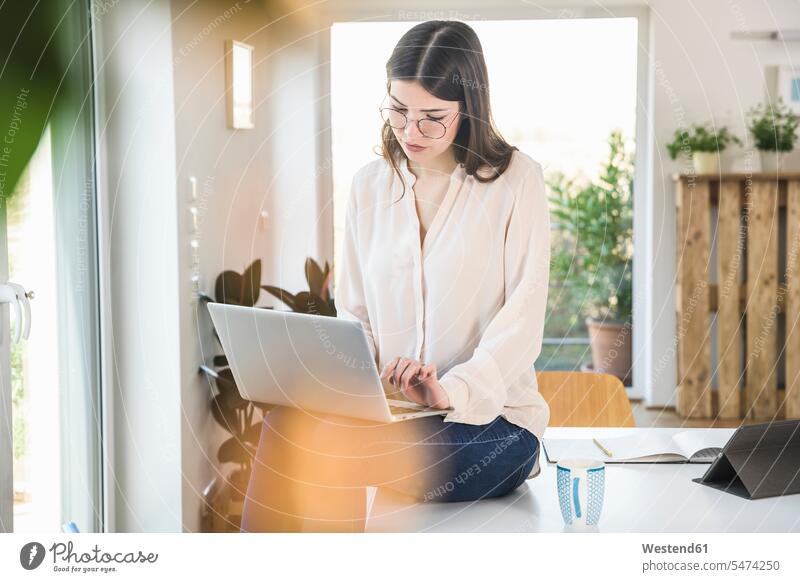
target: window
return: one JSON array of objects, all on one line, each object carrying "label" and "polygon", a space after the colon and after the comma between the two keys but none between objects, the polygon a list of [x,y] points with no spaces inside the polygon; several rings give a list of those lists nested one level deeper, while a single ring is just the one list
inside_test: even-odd
[{"label": "window", "polygon": [[[30,337],[19,344],[0,339],[0,393],[10,388],[12,410],[0,410],[1,441],[11,434],[11,488],[0,482],[0,531],[61,533],[63,523],[73,520],[82,533],[104,531],[102,462],[98,269],[95,209],[93,114],[89,4],[75,3],[57,9],[58,34],[50,38],[71,58],[59,86],[59,103],[49,111],[49,123],[11,196],[0,199],[0,281],[12,280],[32,292]],[[20,321],[12,316],[12,339]],[[1,464],[5,472],[7,454],[3,445]],[[34,118],[25,117],[23,124],[35,127]],[[36,115],[33,106],[27,115]],[[3,326],[9,319],[0,317]]]}]

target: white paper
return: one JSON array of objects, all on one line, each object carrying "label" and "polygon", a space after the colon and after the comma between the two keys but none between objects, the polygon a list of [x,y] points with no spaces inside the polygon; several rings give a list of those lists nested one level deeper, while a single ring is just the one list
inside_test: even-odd
[{"label": "white paper", "polygon": [[672,434],[647,432],[616,437],[596,437],[599,442],[613,454],[610,458],[590,438],[576,439],[544,438],[544,447],[549,461],[554,462],[560,459],[573,458],[585,458],[603,461],[608,463],[619,462],[664,462],[687,461],[696,451],[709,447],[717,447],[722,448],[729,438],[727,431],[702,431],[690,430]]}]

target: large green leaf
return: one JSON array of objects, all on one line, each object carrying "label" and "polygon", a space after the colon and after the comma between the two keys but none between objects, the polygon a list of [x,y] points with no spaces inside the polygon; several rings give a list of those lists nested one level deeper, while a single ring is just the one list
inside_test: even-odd
[{"label": "large green leaf", "polygon": [[241,274],[231,270],[223,271],[217,278],[215,288],[216,301],[222,303],[247,306],[254,306],[260,296],[261,260],[257,259]]},{"label": "large green leaf", "polygon": [[232,409],[240,409],[246,407],[249,401],[242,398],[236,384],[231,370],[228,368],[218,371],[218,375],[216,382],[219,391],[224,397],[226,405]]},{"label": "large green leaf", "polygon": [[220,463],[233,462],[233,463],[246,464],[251,460],[254,451],[248,448],[246,443],[239,436],[233,436],[223,442],[218,449],[217,458]]},{"label": "large green leaf", "polygon": [[246,269],[242,276],[241,305],[250,306],[254,306],[258,299],[260,294],[261,276],[261,260],[257,259]]},{"label": "large green leaf", "polygon": [[19,180],[38,146],[48,121],[72,99],[84,99],[85,95],[74,95],[74,76],[83,64],[80,51],[76,52],[76,38],[81,39],[80,23],[88,21],[84,3],[57,1],[31,3],[31,2],[0,2],[0,53],[3,63],[0,67],[0,125],[3,141],[0,151],[4,155],[0,175],[0,203],[7,203],[14,194]]},{"label": "large green leaf", "polygon": [[310,257],[306,259],[305,266],[305,272],[310,291],[319,296],[322,288],[325,277],[320,267],[313,258]]},{"label": "large green leaf", "polygon": [[275,406],[273,405],[257,402],[252,402],[253,406],[261,411],[263,417],[264,416]]},{"label": "large green leaf", "polygon": [[211,405],[211,409],[212,415],[219,425],[231,434],[239,434],[241,429],[238,415],[235,409],[229,407],[223,394],[218,394],[212,398]]},{"label": "large green leaf", "polygon": [[256,422],[258,423],[251,424],[245,431],[243,438],[244,441],[253,445],[256,447],[258,446],[263,425],[263,422]]},{"label": "large green leaf", "polygon": [[230,270],[225,270],[217,277],[215,287],[215,298],[218,303],[237,305],[241,305],[242,285],[242,276],[237,272]]},{"label": "large green leaf", "polygon": [[295,310],[296,296],[278,287],[273,286],[269,285],[263,285],[262,288],[266,291],[280,300],[290,307],[293,310]]},{"label": "large green leaf", "polygon": [[295,304],[295,312],[327,316],[332,316],[331,309],[329,302],[310,292],[303,291],[296,295]]}]

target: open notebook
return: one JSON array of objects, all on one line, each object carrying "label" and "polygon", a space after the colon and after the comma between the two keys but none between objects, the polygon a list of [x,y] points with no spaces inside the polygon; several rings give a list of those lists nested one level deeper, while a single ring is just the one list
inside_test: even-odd
[{"label": "open notebook", "polygon": [[609,457],[590,439],[578,439],[544,438],[543,443],[548,462],[556,462],[560,459],[573,458],[586,458],[599,460],[609,463],[676,463],[711,463],[720,452],[730,436],[727,431],[703,431],[691,430],[671,434],[667,432],[647,432],[608,438],[596,437],[600,444],[613,454]]}]

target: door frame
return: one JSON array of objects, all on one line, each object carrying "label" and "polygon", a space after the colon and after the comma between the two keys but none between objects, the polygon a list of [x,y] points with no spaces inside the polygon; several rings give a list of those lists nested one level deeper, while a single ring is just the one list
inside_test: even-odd
[{"label": "door frame", "polygon": [[[11,396],[10,351],[10,304],[0,304],[0,466],[9,468],[0,472],[0,533],[13,533],[13,438]],[[6,205],[5,198],[3,195],[0,199],[0,281],[5,282],[9,279],[7,233],[6,222]]]}]

